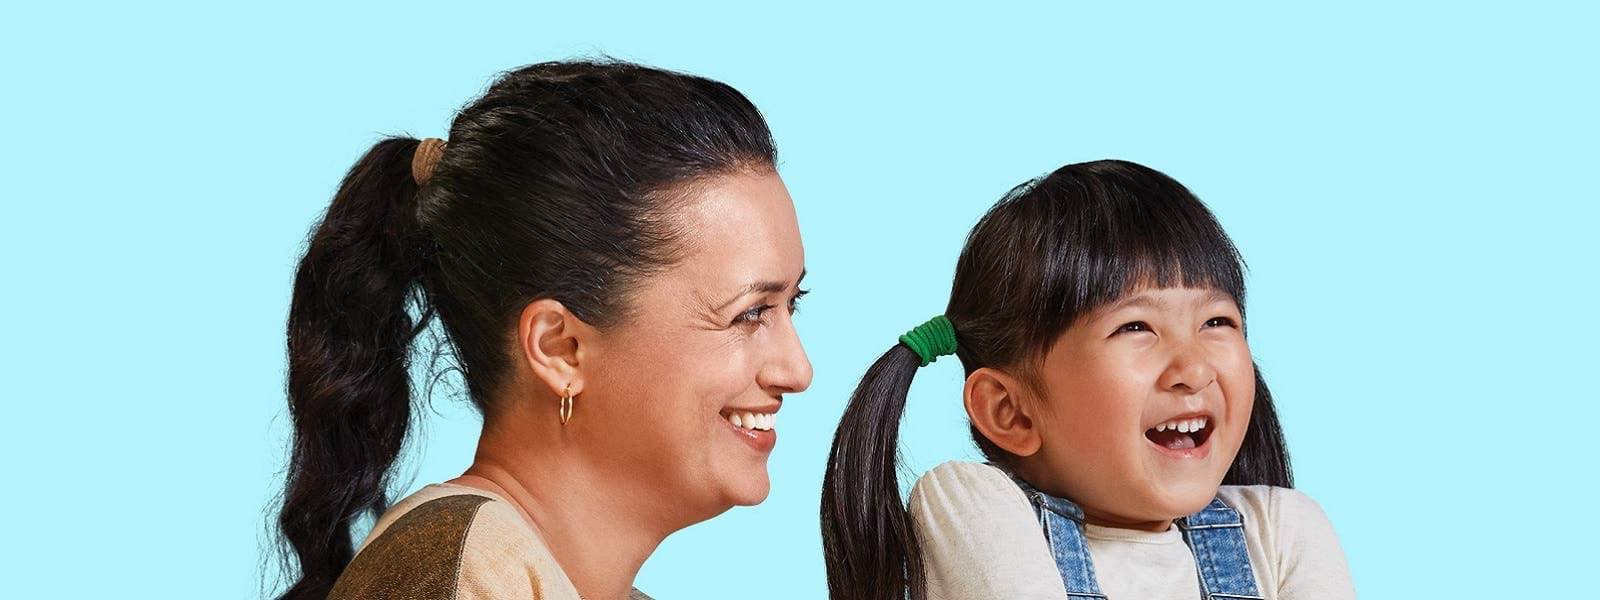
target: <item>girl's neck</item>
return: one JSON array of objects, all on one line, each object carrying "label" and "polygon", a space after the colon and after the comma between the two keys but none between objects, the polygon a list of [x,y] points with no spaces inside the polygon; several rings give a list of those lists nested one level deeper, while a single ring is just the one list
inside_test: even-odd
[{"label": "girl's neck", "polygon": [[543,540],[562,569],[585,600],[628,599],[633,582],[644,561],[674,529],[649,522],[649,510],[639,506],[636,490],[624,491],[569,460],[551,460],[552,456],[536,457],[524,447],[507,458],[495,449],[507,447],[487,442],[488,430],[471,467],[453,482],[494,492],[515,505]]},{"label": "girl's neck", "polygon": [[1172,525],[1174,519],[1142,520],[1121,516],[1086,505],[1075,499],[1052,491],[1059,486],[1052,485],[1052,479],[1044,475],[1048,467],[1028,461],[1019,461],[1005,468],[1015,471],[1016,475],[1039,491],[1070,501],[1083,511],[1085,523],[1102,527],[1156,532],[1167,531]]},{"label": "girl's neck", "polygon": [[1169,519],[1153,521],[1144,521],[1132,520],[1108,514],[1080,505],[1080,507],[1084,512],[1084,519],[1086,523],[1102,527],[1155,532],[1163,532],[1171,528],[1173,520]]}]

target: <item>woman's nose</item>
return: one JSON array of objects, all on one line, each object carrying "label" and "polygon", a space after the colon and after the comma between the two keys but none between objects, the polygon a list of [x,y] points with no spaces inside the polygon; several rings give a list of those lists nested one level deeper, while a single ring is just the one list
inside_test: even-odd
[{"label": "woman's nose", "polygon": [[812,366],[805,352],[792,320],[785,320],[786,326],[780,328],[771,357],[758,373],[758,385],[774,393],[799,393],[808,388],[812,380],[813,374]]}]

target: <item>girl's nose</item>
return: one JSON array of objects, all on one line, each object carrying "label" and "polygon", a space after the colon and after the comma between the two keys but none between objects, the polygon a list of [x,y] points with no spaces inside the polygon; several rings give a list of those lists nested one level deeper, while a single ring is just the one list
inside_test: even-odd
[{"label": "girl's nose", "polygon": [[1158,385],[1164,390],[1179,394],[1193,394],[1208,387],[1216,380],[1216,370],[1205,351],[1197,344],[1188,344],[1173,355],[1166,369],[1161,375]]}]

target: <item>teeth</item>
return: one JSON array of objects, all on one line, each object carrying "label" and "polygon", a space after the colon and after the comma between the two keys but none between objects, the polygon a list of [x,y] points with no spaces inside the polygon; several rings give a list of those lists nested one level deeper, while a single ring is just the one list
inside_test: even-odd
[{"label": "teeth", "polygon": [[1205,417],[1179,420],[1173,420],[1159,424],[1153,429],[1158,432],[1170,431],[1176,431],[1182,433],[1197,432],[1207,427],[1209,420]]},{"label": "teeth", "polygon": [[731,412],[726,419],[736,427],[753,430],[770,430],[776,427],[776,415],[771,413]]}]

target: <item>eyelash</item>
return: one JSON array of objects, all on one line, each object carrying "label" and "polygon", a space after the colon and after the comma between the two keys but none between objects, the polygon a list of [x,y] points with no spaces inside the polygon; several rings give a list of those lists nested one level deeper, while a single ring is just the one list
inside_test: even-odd
[{"label": "eyelash", "polygon": [[[1125,333],[1132,333],[1148,331],[1152,329],[1146,322],[1140,321],[1135,321],[1123,325],[1117,328],[1113,335]],[[1205,322],[1204,327],[1208,328],[1215,327],[1237,327],[1237,323],[1231,317],[1213,317]]]},{"label": "eyelash", "polygon": [[[737,316],[731,325],[756,325],[765,324],[765,313],[776,306],[765,304],[753,307]],[[809,293],[809,290],[798,290],[796,294],[789,300],[788,305],[789,314],[793,315],[798,313],[798,304],[800,299]]]},{"label": "eyelash", "polygon": [[1150,331],[1151,329],[1148,324],[1142,321],[1135,321],[1120,326],[1114,331],[1113,335],[1125,333],[1134,333],[1144,331]]}]

